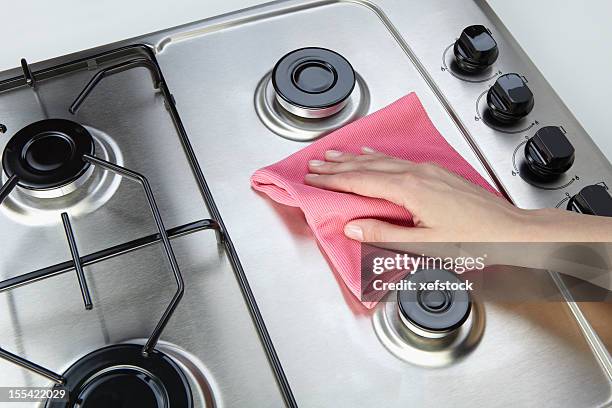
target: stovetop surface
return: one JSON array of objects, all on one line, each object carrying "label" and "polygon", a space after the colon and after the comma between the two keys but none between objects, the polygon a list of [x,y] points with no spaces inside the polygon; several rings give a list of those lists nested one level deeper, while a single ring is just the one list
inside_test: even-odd
[{"label": "stovetop surface", "polygon": [[[374,314],[364,311],[331,273],[299,210],[278,205],[251,190],[246,181],[256,169],[279,160],[304,147],[305,143],[285,139],[270,131],[253,108],[255,90],[276,61],[288,51],[306,46],[321,46],[335,50],[348,59],[368,89],[370,113],[415,90],[438,129],[455,148],[481,172],[485,172],[449,115],[383,19],[367,4],[347,2],[293,3],[283,7],[273,7],[241,22],[240,16],[199,29],[168,35],[157,57],[177,102],[201,166],[247,273],[298,402],[306,406],[323,406],[332,399],[340,406],[369,406],[384,400],[385,406],[402,406],[409,400],[420,406],[439,406],[445,403],[466,407],[477,401],[489,406],[503,406],[510,402],[550,407],[561,404],[588,406],[609,400],[609,384],[563,302],[534,302],[521,305],[486,303],[486,333],[477,349],[467,358],[445,369],[429,370],[398,360],[383,347],[373,327]],[[401,5],[382,2],[381,6],[398,28],[410,27],[406,39],[418,55],[425,50],[425,64],[433,54],[438,54],[432,71],[439,75],[442,53],[462,27],[474,22],[487,24],[487,17],[472,3],[466,2],[462,19],[448,20],[455,7],[445,12],[442,3]],[[451,102],[463,119],[473,120],[472,106],[485,84],[481,84],[467,104],[464,90]],[[521,206],[542,206],[549,198],[523,193],[524,187],[510,191]],[[548,275],[534,274],[533,288],[555,287]],[[436,27],[447,27],[447,39],[431,38],[433,20]],[[576,393],[573,384],[579,372],[590,391]],[[218,102],[203,108],[197,101],[204,95]],[[493,137],[488,131],[472,131],[483,139]],[[546,394],[538,393],[535,388],[552,390]],[[191,66],[181,56],[190,55]]]},{"label": "stovetop surface", "polygon": [[[380,0],[380,9],[366,2],[322,1],[280,2],[130,40],[104,49],[139,43],[151,44],[202,170],[249,281],[297,403],[302,406],[406,406],[474,405],[597,406],[610,402],[610,380],[587,342],[581,328],[564,302],[485,303],[486,323],[482,340],[470,354],[443,368],[428,368],[399,359],[383,346],[376,325],[384,305],[367,312],[331,272],[299,210],[278,205],[249,189],[249,176],[257,169],[297,151],[309,142],[286,139],[290,126],[275,134],[261,114],[257,93],[275,62],[289,51],[306,46],[320,46],[339,52],[351,62],[361,81],[354,111],[360,114],[374,111],[415,90],[440,133],[485,177],[487,168],[520,207],[552,206],[583,185],[608,180],[611,167],[522,52],[487,9],[471,2],[396,2]],[[81,356],[103,345],[148,337],[176,287],[160,247],[144,248],[86,267],[95,309],[85,312],[74,271],[1,294],[6,312],[0,315],[1,346],[60,372]],[[167,228],[210,217],[161,95],[154,92],[148,72],[140,68],[109,77],[96,88],[75,117],[66,108],[101,65],[91,64],[90,69],[72,72],[41,82],[35,95],[27,86],[0,93],[0,120],[10,130],[0,137],[0,149],[14,131],[45,116],[69,118],[89,127],[113,159],[148,176]],[[192,353],[200,363],[217,406],[281,406],[282,398],[227,256],[211,231],[202,231],[171,240],[186,282],[186,295],[161,339]],[[540,104],[533,117],[539,124],[562,123],[583,154],[561,189],[540,189],[512,174],[512,152],[532,129],[500,135],[477,119],[476,100],[491,82],[467,83],[442,70],[444,52],[465,25],[481,23],[491,27],[502,53],[493,73],[519,71],[527,77]],[[0,265],[0,278],[4,279],[70,259],[59,213],[68,206],[82,255],[156,232],[140,186],[127,180],[107,181],[105,193],[84,201],[57,202],[42,214],[21,202],[4,204],[0,217],[0,239],[4,243]],[[45,381],[1,360],[0,384],[45,385]],[[533,290],[549,290],[556,285],[547,273],[531,273]],[[518,278],[503,274],[508,290],[521,286]],[[293,124],[310,130],[295,132],[297,140],[313,134],[308,124]],[[465,138],[486,155],[483,167]]]}]

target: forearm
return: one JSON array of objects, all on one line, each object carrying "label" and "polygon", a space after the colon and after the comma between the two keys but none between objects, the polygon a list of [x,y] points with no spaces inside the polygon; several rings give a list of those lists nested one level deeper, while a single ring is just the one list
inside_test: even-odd
[{"label": "forearm", "polygon": [[547,242],[612,242],[612,217],[599,217],[579,214],[568,211],[556,209],[543,209],[539,210],[520,210],[523,228],[525,233],[523,238],[517,237],[516,241]]},{"label": "forearm", "polygon": [[487,264],[499,264],[549,270],[577,277],[584,280],[612,291],[612,218],[589,216],[556,209],[545,209],[543,210],[521,210],[524,238],[516,237],[515,241],[522,242],[516,246],[494,246],[489,255]]}]

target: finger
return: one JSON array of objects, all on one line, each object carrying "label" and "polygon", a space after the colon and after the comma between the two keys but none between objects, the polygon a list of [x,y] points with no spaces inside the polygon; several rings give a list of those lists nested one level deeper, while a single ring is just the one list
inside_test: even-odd
[{"label": "finger", "polygon": [[403,205],[403,197],[407,193],[404,179],[410,177],[404,174],[398,174],[369,171],[367,172],[347,172],[330,175],[322,174],[307,174],[305,177],[305,183],[312,186],[336,191],[353,193],[365,196],[385,199],[399,205]]},{"label": "finger", "polygon": [[354,160],[357,155],[352,153],[335,150],[327,150],[324,154],[325,160],[331,162],[344,162]]},{"label": "finger", "polygon": [[362,152],[371,152],[367,154],[353,154],[353,153],[336,150],[327,150],[324,154],[325,160],[329,162],[344,162],[356,160],[371,160],[377,157],[389,157],[381,153],[376,152],[369,148],[362,148]]},{"label": "finger", "polygon": [[387,157],[393,157],[367,146],[364,146],[360,148],[362,155],[370,156]]},{"label": "finger", "polygon": [[347,237],[362,242],[422,242],[430,239],[431,232],[428,228],[410,227],[404,227],[374,219],[361,219],[351,221],[345,225],[344,232]]},{"label": "finger", "polygon": [[333,163],[317,160],[313,160],[309,162],[309,169],[311,173],[324,174],[335,174],[344,172],[359,171],[373,171],[393,173],[399,173],[409,171],[413,168],[414,164],[410,162],[391,158],[380,158],[376,156],[372,156],[369,160],[355,160],[338,163]]}]

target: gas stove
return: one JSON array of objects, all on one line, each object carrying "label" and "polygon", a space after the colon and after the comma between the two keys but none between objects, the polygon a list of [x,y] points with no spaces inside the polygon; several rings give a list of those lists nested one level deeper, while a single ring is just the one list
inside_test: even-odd
[{"label": "gas stove", "polygon": [[[251,190],[248,179],[255,170],[283,158],[333,130],[390,103],[409,92],[416,92],[438,130],[471,164],[521,208],[561,207],[598,215],[608,215],[612,167],[489,8],[482,2],[300,1],[276,2],[31,65],[22,60],[20,67],[0,74],[0,147],[3,170],[0,213],[0,289],[4,311],[0,319],[0,386],[68,389],[71,401],[30,402],[34,406],[250,407],[305,406],[473,406],[602,406],[611,403],[612,361],[608,350],[612,344],[607,303],[573,303],[570,278],[543,271],[529,271],[532,289],[557,293],[557,302],[478,302],[460,319],[463,326],[452,341],[412,336],[400,303],[389,300],[367,311],[333,274],[299,210],[275,204]],[[519,288],[524,275],[511,271],[501,275],[506,289]]]}]

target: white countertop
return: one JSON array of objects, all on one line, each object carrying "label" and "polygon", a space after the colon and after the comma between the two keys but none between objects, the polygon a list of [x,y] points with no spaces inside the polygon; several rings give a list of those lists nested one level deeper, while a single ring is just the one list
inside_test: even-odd
[{"label": "white countertop", "polygon": [[[605,72],[612,64],[612,56],[608,46],[612,41],[612,3],[607,0],[591,0],[586,8],[580,0],[566,0],[561,8],[556,0],[516,0],[511,2],[502,0],[487,0],[548,80],[608,158],[612,161],[612,132],[604,119],[609,115],[608,98],[612,93],[612,77]],[[155,31],[262,3],[256,0],[176,0],[170,2],[155,0],[107,0],[98,2],[78,0],[30,0],[19,2],[14,1],[3,5],[2,31],[5,41],[0,58],[0,71],[18,66],[20,58],[25,57],[30,63]]]},{"label": "white countertop", "polygon": [[3,4],[1,34],[6,41],[0,56],[0,71],[19,66],[20,59],[25,58],[31,63],[141,35],[263,3],[257,0],[177,0],[171,1],[149,0],[106,0],[102,1],[80,0],[31,0],[27,1],[7,1]]},{"label": "white countertop", "polygon": [[551,85],[606,156],[612,163],[612,131],[607,121],[610,114],[609,100],[612,93],[612,76],[608,73],[612,64],[612,54],[610,45],[612,41],[612,2],[608,0],[563,0],[486,0],[495,11]]}]

